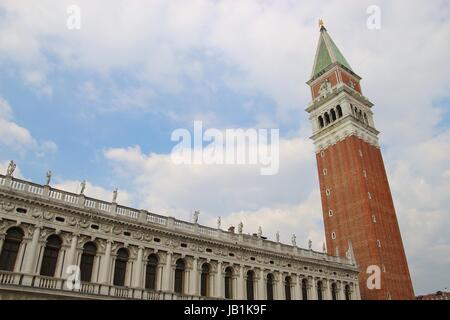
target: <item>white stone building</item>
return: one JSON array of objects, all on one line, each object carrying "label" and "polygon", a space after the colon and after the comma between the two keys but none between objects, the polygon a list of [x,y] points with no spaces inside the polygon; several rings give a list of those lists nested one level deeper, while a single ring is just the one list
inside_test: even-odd
[{"label": "white stone building", "polygon": [[[82,193],[76,194],[17,179],[10,172],[5,176],[0,174],[0,299],[39,299],[43,298],[60,299],[239,299],[249,300],[284,299],[300,300],[333,299],[360,299],[358,283],[358,269],[351,254],[348,259],[297,247],[280,243],[267,240],[260,235],[242,234],[242,225],[236,233],[233,227],[226,231],[151,213],[144,210],[139,210],[87,197]],[[79,287],[72,281],[77,275],[79,280]]]}]

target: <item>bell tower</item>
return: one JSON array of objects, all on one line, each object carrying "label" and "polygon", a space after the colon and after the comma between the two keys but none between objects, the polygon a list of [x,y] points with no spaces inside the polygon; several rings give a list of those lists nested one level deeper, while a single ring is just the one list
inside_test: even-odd
[{"label": "bell tower", "polygon": [[[361,78],[356,74],[329,35],[322,21],[320,21],[320,34],[311,79],[306,83],[311,87],[312,100],[307,109],[312,126],[313,133],[311,137],[315,146],[327,247],[330,254],[345,256],[351,244],[360,271],[359,280],[362,299],[414,299],[414,293],[392,197],[378,141],[378,132],[375,128],[372,109],[373,105],[362,93],[360,82]],[[380,288],[368,289],[367,278],[372,275],[366,272],[369,265],[380,271]]]}]

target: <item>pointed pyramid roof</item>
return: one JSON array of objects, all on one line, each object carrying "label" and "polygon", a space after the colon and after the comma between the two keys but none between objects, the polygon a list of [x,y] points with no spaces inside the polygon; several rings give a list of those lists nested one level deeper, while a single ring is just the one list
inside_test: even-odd
[{"label": "pointed pyramid roof", "polygon": [[316,53],[315,58],[313,69],[311,79],[329,66],[337,62],[346,68],[353,72],[353,71],[349,64],[329,35],[325,27],[321,23],[320,28],[320,35]]}]

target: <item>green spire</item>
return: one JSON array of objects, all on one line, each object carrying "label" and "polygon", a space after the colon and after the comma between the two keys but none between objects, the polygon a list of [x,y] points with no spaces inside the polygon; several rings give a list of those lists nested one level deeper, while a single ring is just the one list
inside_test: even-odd
[{"label": "green spire", "polygon": [[328,33],[322,22],[320,25],[320,36],[315,58],[314,65],[311,77],[312,78],[318,74],[332,64],[336,62],[342,65],[348,69],[353,71],[349,64],[345,58],[331,38]]}]

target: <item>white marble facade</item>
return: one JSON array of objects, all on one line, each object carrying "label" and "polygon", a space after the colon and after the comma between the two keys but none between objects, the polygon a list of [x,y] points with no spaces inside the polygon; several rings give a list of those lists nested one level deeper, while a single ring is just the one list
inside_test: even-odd
[{"label": "white marble facade", "polygon": [[[251,293],[256,300],[285,299],[300,300],[305,299],[359,299],[358,271],[354,261],[268,240],[256,235],[243,234],[240,227],[238,233],[209,227],[118,205],[114,202],[106,202],[71,193],[7,176],[0,175],[0,250],[4,266],[10,258],[3,245],[13,229],[23,235],[9,270],[0,270],[0,297],[27,298],[52,297],[103,299],[131,298],[138,299],[250,299]],[[67,269],[72,265],[80,266],[84,263],[90,266],[88,278],[81,282],[81,288],[69,289]],[[55,264],[51,275],[43,275],[43,259],[48,259],[52,251]],[[46,250],[53,240],[61,244],[56,251]],[[87,243],[95,250],[90,256],[86,253]],[[123,278],[116,280],[118,269],[122,270]]]}]

